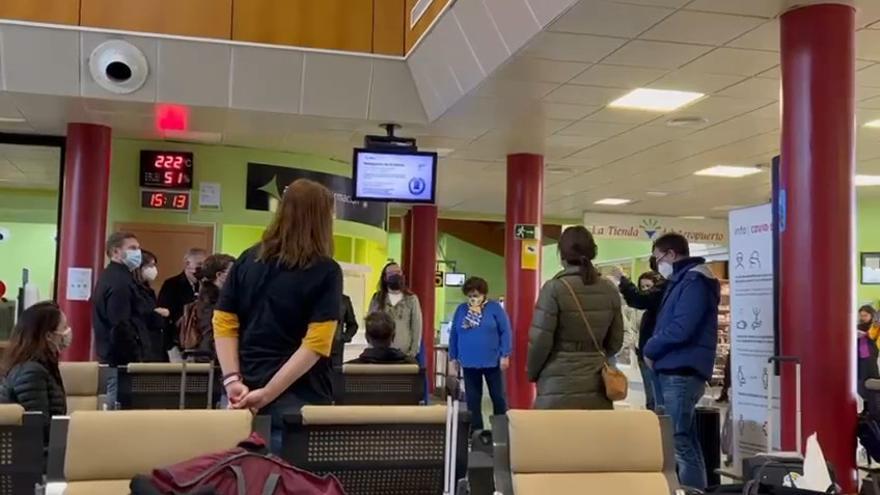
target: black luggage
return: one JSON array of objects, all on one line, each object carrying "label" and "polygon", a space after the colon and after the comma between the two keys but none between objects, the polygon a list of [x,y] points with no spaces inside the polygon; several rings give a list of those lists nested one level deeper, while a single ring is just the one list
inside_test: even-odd
[{"label": "black luggage", "polygon": [[707,472],[707,481],[710,486],[721,484],[720,476],[717,471],[721,468],[721,417],[720,412],[717,408],[699,407],[696,410],[696,424]]}]

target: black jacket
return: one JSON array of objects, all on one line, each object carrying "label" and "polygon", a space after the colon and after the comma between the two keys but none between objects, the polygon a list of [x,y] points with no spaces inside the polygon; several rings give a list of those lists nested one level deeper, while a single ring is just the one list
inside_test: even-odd
[{"label": "black jacket", "polygon": [[662,283],[650,290],[646,291],[641,291],[632,281],[625,277],[621,277],[619,289],[629,307],[641,310],[644,310],[640,325],[639,338],[637,352],[641,357],[641,351],[653,334],[663,297],[664,293],[664,286]]},{"label": "black jacket", "polygon": [[65,391],[57,364],[44,364],[37,361],[28,361],[12,367],[0,385],[0,403],[15,403],[20,405],[27,411],[41,412],[44,416],[44,445],[48,442],[49,425],[53,415],[63,415],[67,413]]},{"label": "black jacket", "polygon": [[143,344],[144,352],[143,359],[147,362],[167,362],[168,358],[163,337],[169,322],[156,312],[157,304],[156,295],[152,288],[144,284],[136,284],[136,317],[141,323],[138,328],[145,333],[140,335]]},{"label": "black jacket", "polygon": [[367,347],[358,358],[349,361],[345,364],[417,364],[416,360],[410,357],[398,349],[390,347]]},{"label": "black jacket", "polygon": [[185,306],[195,301],[197,295],[198,289],[197,285],[191,284],[185,273],[182,272],[177,275],[166,280],[163,284],[158,295],[158,307],[162,307],[168,309],[170,314],[169,321],[165,331],[165,343],[166,351],[175,345],[179,345],[178,340],[177,323],[183,315]]},{"label": "black jacket", "polygon": [[139,300],[138,289],[131,271],[121,263],[110,262],[99,277],[92,297],[93,315],[92,320],[94,331],[96,353],[100,362],[116,366],[142,361],[144,350],[141,335],[146,335],[146,329],[142,319],[137,317]]},{"label": "black jacket", "polygon": [[356,318],[351,300],[349,297],[343,294],[338,323],[331,352],[331,356],[334,366],[338,366],[342,363],[344,351],[344,344],[351,342],[359,327]]}]

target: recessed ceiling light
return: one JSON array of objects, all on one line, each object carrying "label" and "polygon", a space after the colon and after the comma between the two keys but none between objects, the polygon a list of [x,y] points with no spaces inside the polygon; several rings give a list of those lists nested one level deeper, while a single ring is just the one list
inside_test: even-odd
[{"label": "recessed ceiling light", "polygon": [[547,173],[560,175],[573,173],[573,169],[568,167],[554,166],[548,166],[546,169]]},{"label": "recessed ceiling light", "polygon": [[606,198],[597,201],[593,204],[597,205],[616,206],[628,204],[632,201],[628,199],[614,198]]},{"label": "recessed ceiling light", "polygon": [[703,97],[704,93],[671,90],[667,90],[643,88],[638,88],[610,103],[609,107],[663,112],[676,110]]},{"label": "recessed ceiling light", "polygon": [[669,195],[670,194],[666,192],[656,191],[649,191],[645,193],[647,194],[645,195],[656,197],[665,197]]},{"label": "recessed ceiling light", "polygon": [[683,219],[688,220],[704,220],[707,218],[704,216],[682,216],[679,218]]},{"label": "recessed ceiling light", "polygon": [[873,120],[863,124],[864,127],[873,128],[880,128],[880,119],[876,119],[878,120]]},{"label": "recessed ceiling light", "polygon": [[667,121],[666,125],[670,127],[680,128],[695,127],[706,124],[710,121],[704,117],[694,116],[690,116],[688,117],[684,117],[674,118]]},{"label": "recessed ceiling light", "polygon": [[854,184],[857,186],[880,186],[880,175],[856,175],[855,177]]},{"label": "recessed ceiling light", "polygon": [[738,205],[720,205],[722,206],[717,206],[712,208],[712,210],[717,211],[728,211],[740,208],[742,206]]},{"label": "recessed ceiling light", "polygon": [[695,175],[702,176],[706,176],[732,178],[739,178],[755,174],[760,173],[761,169],[757,167],[731,166],[724,165],[718,165],[695,172]]},{"label": "recessed ceiling light", "polygon": [[26,119],[21,117],[6,117],[0,116],[0,123],[22,123],[26,122]]}]

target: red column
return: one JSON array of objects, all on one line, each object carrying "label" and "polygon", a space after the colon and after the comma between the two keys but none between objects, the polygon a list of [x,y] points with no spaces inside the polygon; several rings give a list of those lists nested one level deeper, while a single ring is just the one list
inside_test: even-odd
[{"label": "red column", "polygon": [[412,212],[407,212],[401,219],[401,259],[398,260],[405,274],[409,275],[412,267],[411,263],[412,255]]},{"label": "red column", "polygon": [[[513,336],[513,350],[510,367],[507,372],[507,383],[508,399],[511,408],[531,408],[534,398],[534,388],[526,376],[526,361],[528,345],[528,334],[536,301],[540,287],[540,269],[523,269],[522,264],[522,241],[515,239],[514,228],[516,224],[533,224],[538,226],[542,225],[543,167],[543,156],[523,153],[507,156],[507,178],[505,243],[506,289],[505,306],[511,321]],[[539,250],[538,264],[540,268],[540,248]]]},{"label": "red column", "polygon": [[434,341],[435,293],[434,276],[436,265],[438,215],[437,206],[413,206],[410,215],[410,242],[412,246],[410,261],[411,270],[408,274],[411,289],[419,298],[423,315],[422,346],[424,353],[424,362],[431,390],[433,390],[434,370]]},{"label": "red column", "polygon": [[[854,8],[839,4],[822,4],[793,9],[781,16],[782,110],[781,181],[785,202],[781,228],[780,295],[782,353],[801,357],[803,392],[803,437],[816,432],[826,458],[833,463],[845,493],[856,493],[855,455],[856,445],[854,433],[856,424],[853,285],[854,145],[854,67],[855,61]],[[792,450],[795,444],[795,387],[792,369],[783,371],[783,447]]]},{"label": "red column", "polygon": [[104,264],[104,251],[108,197],[111,147],[111,128],[99,125],[71,123],[67,129],[60,235],[58,244],[59,254],[58,286],[57,301],[66,314],[74,334],[72,345],[63,355],[64,360],[89,361],[91,352],[91,305],[89,301],[67,300],[68,268],[91,268],[93,285]]}]

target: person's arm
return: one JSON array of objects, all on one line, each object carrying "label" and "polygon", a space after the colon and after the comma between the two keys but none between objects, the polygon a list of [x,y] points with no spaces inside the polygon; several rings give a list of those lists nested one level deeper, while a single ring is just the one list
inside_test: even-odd
[{"label": "person's arm", "polygon": [[11,386],[19,403],[26,411],[41,412],[47,419],[51,416],[49,394],[49,384],[50,376],[48,371],[41,365],[35,362],[28,362],[22,364]]},{"label": "person's arm", "polygon": [[496,324],[499,332],[500,350],[500,366],[505,371],[509,366],[509,360],[512,350],[512,333],[510,321],[505,310],[498,304],[495,308],[495,314]]},{"label": "person's arm", "polygon": [[619,297],[613,296],[612,320],[605,338],[604,347],[604,351],[609,358],[618,354],[622,348],[626,331]]},{"label": "person's arm", "polygon": [[351,342],[353,338],[356,334],[359,327],[350,298],[344,298],[345,309],[344,320],[344,328],[343,339],[345,343]]},{"label": "person's arm", "polygon": [[230,383],[224,387],[232,407],[236,407],[249,391],[240,376],[239,345],[240,322],[237,313],[239,309],[238,290],[238,273],[240,262],[235,262],[232,267],[220,295],[217,305],[213,311],[212,322],[214,341],[218,361],[221,367],[221,371],[224,377],[239,375],[239,380]]},{"label": "person's arm", "polygon": [[662,299],[663,291],[658,288],[654,288],[647,291],[641,291],[632,281],[625,277],[621,277],[618,288],[624,299],[629,307],[641,310],[646,310],[658,307]]},{"label": "person's arm", "polygon": [[322,358],[330,357],[335,333],[338,325],[339,312],[342,302],[342,294],[343,280],[341,268],[335,263],[323,282],[316,288],[317,294],[315,303],[310,316],[307,331],[300,346],[273,376],[263,388],[251,391],[236,407],[260,410],[284,393],[290,386],[304,375]]},{"label": "person's arm", "polygon": [[552,351],[555,335],[557,328],[560,309],[554,287],[555,280],[551,280],[541,289],[534,313],[529,333],[529,344],[527,354],[527,377],[532,382],[536,382]]},{"label": "person's arm", "polygon": [[[410,296],[413,300],[410,325],[411,337],[410,349],[406,354],[414,358],[418,355],[420,348],[423,326],[423,317],[420,302],[417,296],[413,294]],[[433,352],[433,350],[426,350],[426,352]]]},{"label": "person's arm", "polygon": [[462,321],[462,314],[464,310],[464,305],[459,305],[455,312],[450,326],[449,345],[448,349],[450,361],[459,361],[459,347],[458,343],[459,327]]},{"label": "person's arm", "polygon": [[699,328],[699,324],[709,306],[713,303],[711,299],[709,289],[702,280],[688,280],[682,288],[681,294],[673,309],[674,313],[668,323],[661,327],[656,327],[654,333],[645,346],[644,356],[653,361],[657,361],[674,349],[692,340]]}]

